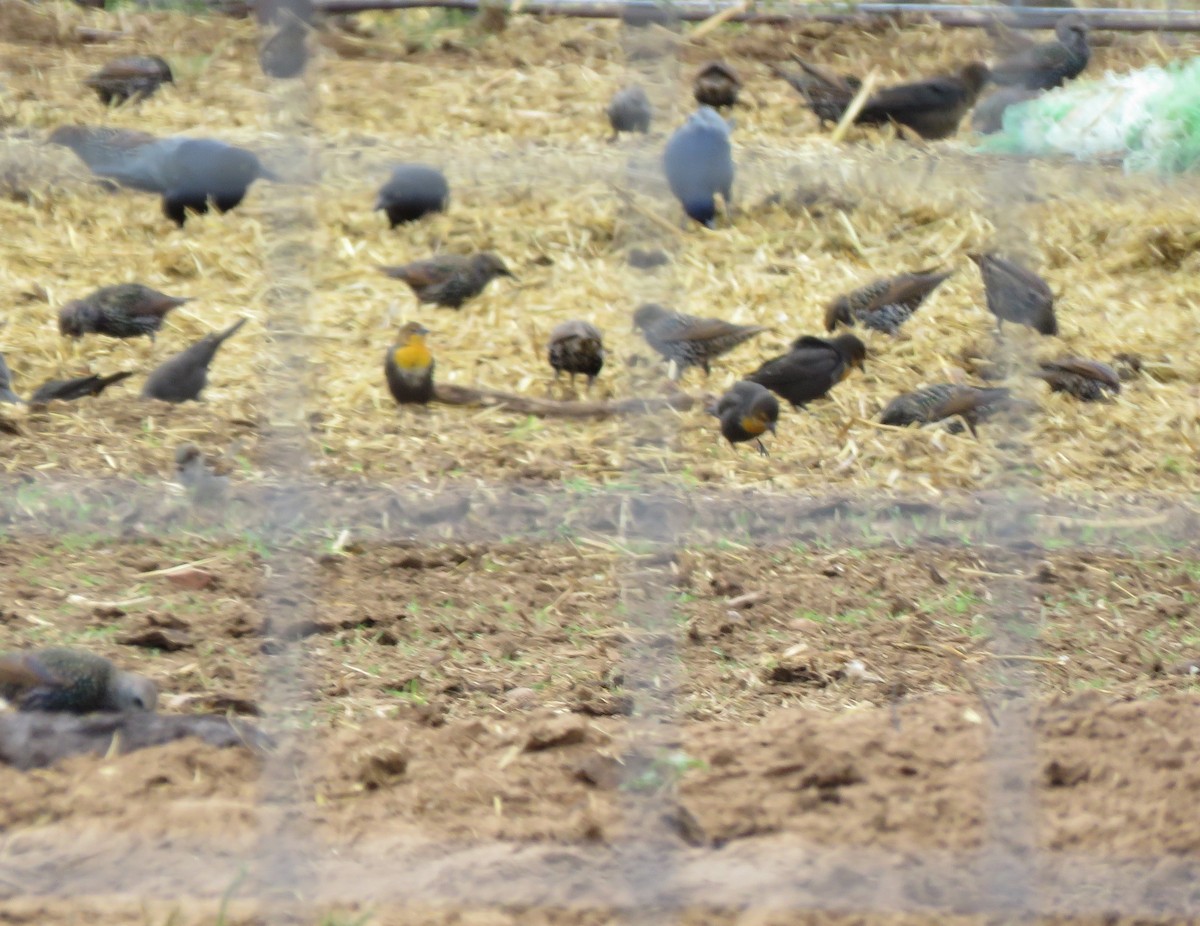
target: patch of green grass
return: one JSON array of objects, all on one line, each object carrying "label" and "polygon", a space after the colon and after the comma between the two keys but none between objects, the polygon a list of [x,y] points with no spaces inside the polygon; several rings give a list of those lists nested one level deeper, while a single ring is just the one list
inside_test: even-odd
[{"label": "patch of green grass", "polygon": [[414,704],[423,705],[429,702],[421,690],[420,680],[412,679],[403,686],[404,687],[387,689],[386,692],[397,698]]}]

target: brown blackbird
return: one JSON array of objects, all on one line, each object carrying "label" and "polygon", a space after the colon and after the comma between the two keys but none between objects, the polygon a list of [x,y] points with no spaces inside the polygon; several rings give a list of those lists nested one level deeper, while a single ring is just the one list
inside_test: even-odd
[{"label": "brown blackbird", "polygon": [[775,433],[780,410],[779,402],[770,391],[757,383],[746,381],[739,381],[724,394],[715,406],[707,410],[720,419],[722,435],[732,444],[755,439],[761,455],[766,456],[768,452],[760,437],[767,431]]},{"label": "brown blackbird", "polygon": [[23,400],[13,391],[12,387],[11,374],[6,362],[3,354],[0,354],[0,402],[15,404],[22,404]]},{"label": "brown blackbird", "polygon": [[30,398],[30,403],[34,405],[43,405],[53,400],[71,401],[88,396],[99,396],[108,386],[133,376],[132,372],[123,371],[107,376],[101,376],[96,374],[64,380],[51,380],[39,387]]},{"label": "brown blackbird", "polygon": [[433,377],[435,361],[425,342],[429,330],[417,322],[410,322],[401,328],[397,342],[389,348],[385,357],[385,377],[392,396],[400,404],[428,404],[433,396]]},{"label": "brown blackbird", "polygon": [[566,372],[570,374],[572,388],[576,374],[584,374],[587,379],[586,389],[590,392],[594,381],[603,367],[606,354],[603,345],[601,332],[592,324],[579,320],[571,320],[559,324],[551,331],[548,348],[548,358],[557,382],[561,373]]},{"label": "brown blackbird", "polygon": [[607,108],[606,113],[613,131],[612,140],[617,139],[621,132],[631,132],[648,133],[653,112],[649,99],[641,86],[635,85],[621,90],[614,95]]},{"label": "brown blackbird", "polygon": [[713,318],[703,318],[670,311],[659,304],[649,303],[641,306],[634,312],[633,321],[649,345],[664,358],[676,366],[675,379],[679,378],[687,367],[693,365],[700,366],[708,376],[711,361],[752,337],[767,330],[764,326],[744,326]]},{"label": "brown blackbird", "polygon": [[1045,335],[1056,335],[1059,330],[1053,306],[1054,296],[1044,280],[1021,264],[993,253],[970,253],[968,257],[979,266],[985,289],[988,308],[996,318],[998,329],[1006,321],[1028,326]]},{"label": "brown blackbird", "polygon": [[838,297],[827,306],[825,317],[826,330],[833,331],[838,324],[852,325],[859,321],[867,328],[894,335],[937,287],[950,276],[952,272],[936,272],[930,269],[877,280],[849,294]]},{"label": "brown blackbird", "polygon": [[896,426],[931,423],[955,416],[961,416],[973,434],[977,436],[976,426],[978,422],[1003,408],[1012,407],[1015,403],[1007,388],[980,388],[963,384],[941,383],[898,396],[889,403],[881,414],[881,423]]},{"label": "brown blackbird", "polygon": [[142,397],[176,403],[197,400],[207,383],[208,367],[222,344],[245,324],[247,319],[242,318],[224,331],[210,334],[165,361],[149,374],[141,393]]},{"label": "brown blackbird", "polygon": [[154,711],[157,703],[157,690],[153,682],[145,677],[119,670],[107,659],[83,650],[55,647],[0,656],[0,695],[23,711],[48,711],[84,714],[99,711]]},{"label": "brown blackbird", "polygon": [[59,312],[59,326],[61,334],[76,339],[90,332],[118,338],[130,338],[146,335],[153,341],[167,314],[173,309],[190,301],[190,297],[176,297],[167,295],[139,283],[123,283],[100,288],[82,299],[72,301]]},{"label": "brown blackbird", "polygon": [[963,67],[956,75],[943,75],[911,83],[886,88],[876,92],[869,98],[854,121],[859,124],[881,124],[893,122],[909,127],[923,138],[929,140],[943,139],[955,133],[962,118],[973,105],[988,78],[988,68],[981,63],[973,62]]},{"label": "brown blackbird", "polygon": [[156,55],[123,57],[110,62],[85,80],[85,84],[96,91],[102,103],[106,105],[119,104],[127,100],[140,100],[152,96],[163,83],[174,83],[172,70],[164,59]]},{"label": "brown blackbird", "polygon": [[843,334],[830,340],[805,335],[794,341],[789,352],[766,362],[744,379],[764,386],[788,401],[794,407],[802,407],[812,401],[823,397],[838,383],[847,377],[853,368],[863,369],[867,353],[865,345],[854,334]]},{"label": "brown blackbird", "polygon": [[482,252],[470,256],[454,255],[442,255],[398,266],[383,266],[379,268],[384,274],[406,282],[417,296],[420,303],[431,303],[450,308],[458,309],[468,300],[480,294],[492,279],[500,275],[514,277],[500,258],[492,252]]},{"label": "brown blackbird", "polygon": [[733,68],[721,61],[707,63],[697,74],[694,81],[694,97],[698,103],[718,108],[731,107],[736,104],[742,84],[738,75]]},{"label": "brown blackbird", "polygon": [[802,96],[811,112],[817,117],[821,124],[838,122],[856,93],[861,89],[861,82],[857,77],[838,75],[793,55],[793,59],[805,72],[799,75],[790,73],[772,65],[772,72],[787,81],[790,86]]},{"label": "brown blackbird", "polygon": [[1037,375],[1048,383],[1052,392],[1066,392],[1083,401],[1099,401],[1121,391],[1121,380],[1116,371],[1108,365],[1097,361],[1075,357],[1070,357],[1059,360],[1042,362]]},{"label": "brown blackbird", "polygon": [[1086,67],[1090,58],[1087,23],[1077,14],[1069,14],[1059,19],[1055,26],[1055,39],[1019,51],[990,68],[992,81],[998,85],[1023,87],[1030,90],[1047,90],[1061,86],[1065,81],[1077,77]]},{"label": "brown blackbird", "polygon": [[449,203],[449,186],[443,173],[438,169],[419,163],[399,164],[378,193],[374,211],[384,210],[393,229],[399,224],[415,221],[431,213],[444,211]]}]

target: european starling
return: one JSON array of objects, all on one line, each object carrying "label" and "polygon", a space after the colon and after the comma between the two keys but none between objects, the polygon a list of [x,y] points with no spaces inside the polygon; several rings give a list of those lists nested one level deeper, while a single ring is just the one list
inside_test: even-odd
[{"label": "european starling", "polygon": [[971,121],[972,129],[980,134],[993,134],[1003,129],[1003,116],[1009,107],[1038,97],[1041,92],[1018,86],[1001,87],[987,95],[977,104],[972,113]]},{"label": "european starling", "polygon": [[1108,393],[1117,394],[1121,388],[1121,380],[1116,371],[1108,365],[1100,362],[1076,357],[1069,357],[1062,360],[1042,362],[1037,375],[1048,383],[1052,392],[1066,392],[1083,401],[1098,401],[1108,397]]},{"label": "european starling", "polygon": [[670,311],[658,304],[651,303],[640,306],[634,313],[633,321],[649,345],[665,359],[675,364],[676,370],[675,378],[679,378],[689,365],[700,366],[708,376],[711,361],[752,337],[767,330],[764,326],[749,326],[737,325],[717,318],[702,318]]},{"label": "european starling", "polygon": [[838,324],[852,325],[859,321],[867,328],[894,335],[923,302],[952,273],[925,270],[877,280],[849,294],[838,297],[827,306],[825,318],[826,330],[833,331]]},{"label": "european starling", "polygon": [[15,404],[23,404],[23,400],[12,390],[11,375],[3,354],[0,354],[0,402]]},{"label": "european starling", "polygon": [[514,277],[496,253],[483,252],[468,256],[443,255],[399,266],[387,266],[378,268],[389,276],[403,281],[409,285],[421,303],[432,303],[445,307],[458,309],[468,300],[480,294],[492,279],[500,275]]},{"label": "european starling", "polygon": [[124,371],[107,376],[93,375],[78,377],[67,380],[52,380],[45,383],[37,389],[31,397],[30,403],[34,405],[43,405],[53,400],[71,401],[88,396],[99,396],[108,386],[133,376],[132,372]]},{"label": "european starling", "polygon": [[212,505],[224,501],[228,486],[228,477],[218,475],[208,464],[199,448],[195,444],[187,443],[178,447],[175,453],[176,479],[189,493],[194,505]]},{"label": "european starling", "polygon": [[742,83],[735,70],[723,62],[715,61],[707,64],[699,71],[694,80],[694,97],[699,104],[716,108],[731,107],[736,104]]},{"label": "european starling", "polygon": [[794,341],[789,352],[766,362],[744,379],[770,389],[795,407],[803,407],[812,401],[823,397],[838,383],[847,377],[853,368],[863,369],[867,353],[864,343],[853,334],[843,334],[830,340],[805,335]]},{"label": "european starling", "polygon": [[633,132],[648,133],[653,112],[649,99],[641,86],[635,85],[623,89],[614,94],[607,108],[606,113],[613,131],[612,140],[618,139],[620,132]]},{"label": "european starling", "polygon": [[438,169],[419,163],[399,164],[393,171],[388,181],[380,188],[373,211],[384,210],[393,229],[399,224],[415,221],[431,213],[444,211],[449,205],[449,186],[443,173]]},{"label": "european starling", "polygon": [[981,63],[972,62],[961,69],[957,75],[945,75],[883,89],[871,95],[854,121],[859,124],[883,124],[890,121],[909,127],[924,139],[935,140],[954,134],[962,118],[973,105],[988,78],[988,68]]},{"label": "european starling", "polygon": [[190,297],[178,297],[170,296],[138,283],[124,283],[104,287],[81,299],[70,302],[59,312],[59,327],[62,335],[76,339],[91,332],[118,338],[130,338],[146,335],[153,341],[167,314],[173,309],[190,301]]},{"label": "european starling", "polygon": [[592,324],[579,320],[571,320],[559,324],[551,331],[548,348],[548,358],[557,382],[561,373],[566,372],[570,374],[572,388],[576,374],[586,375],[588,392],[604,366],[605,354],[601,332]]},{"label": "european starling", "polygon": [[173,403],[179,403],[198,399],[207,382],[208,367],[222,344],[245,324],[247,319],[243,318],[222,332],[209,334],[197,342],[166,360],[149,374],[141,394],[143,398],[151,398]]},{"label": "european starling", "polygon": [[1028,326],[1045,335],[1057,335],[1058,329],[1053,305],[1054,295],[1043,279],[1017,262],[989,253],[973,253],[968,255],[979,267],[985,287],[988,308],[997,319],[998,328],[1006,321]]},{"label": "european starling", "polygon": [[802,96],[811,112],[816,116],[821,124],[838,122],[849,104],[861,87],[861,81],[856,77],[839,75],[807,62],[793,54],[793,59],[806,73],[799,75],[789,73],[777,67],[772,67],[773,73],[787,81],[792,88]]},{"label": "european starling", "polygon": [[906,426],[914,423],[927,424],[956,416],[962,417],[973,434],[977,436],[976,426],[979,421],[1006,407],[1011,407],[1014,403],[1007,388],[980,388],[963,384],[941,383],[898,396],[888,404],[881,414],[880,422],[887,425]]},{"label": "european starling", "polygon": [[994,83],[1007,86],[1018,86],[1033,90],[1045,90],[1059,87],[1067,80],[1075,78],[1086,68],[1090,58],[1090,48],[1088,42],[1088,28],[1085,21],[1077,14],[1069,14],[1059,19],[1055,27],[1056,39],[1035,45],[1000,62],[991,68],[991,77]]},{"label": "european starling", "polygon": [[425,337],[430,331],[416,322],[408,322],[400,331],[398,341],[388,349],[385,359],[385,376],[391,394],[398,404],[428,404],[433,396],[433,376],[435,361],[425,342]]},{"label": "european starling", "polygon": [[755,439],[761,455],[766,456],[767,452],[760,436],[767,431],[775,433],[780,410],[779,402],[770,391],[757,383],[746,381],[739,381],[725,393],[709,412],[720,419],[722,435],[732,444]]},{"label": "european starling", "polygon": [[713,228],[716,211],[714,195],[721,193],[727,211],[731,203],[734,172],[729,124],[710,107],[702,106],[670,137],[664,152],[663,165],[671,191],[681,203],[688,217]]},{"label": "european starling", "polygon": [[173,74],[167,62],[157,55],[123,57],[110,62],[85,80],[85,84],[96,91],[102,103],[106,105],[119,104],[127,100],[140,100],[152,96],[162,83],[174,83]]},{"label": "european starling", "polygon": [[157,692],[154,683],[148,678],[119,670],[107,659],[82,650],[56,647],[0,656],[0,695],[23,711],[51,711],[83,714],[98,711],[152,711],[156,708]]}]

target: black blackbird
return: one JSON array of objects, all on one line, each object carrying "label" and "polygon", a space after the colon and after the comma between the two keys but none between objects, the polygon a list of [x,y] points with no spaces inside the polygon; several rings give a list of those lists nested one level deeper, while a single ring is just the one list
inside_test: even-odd
[{"label": "black blackbird", "polygon": [[145,398],[151,398],[173,403],[180,403],[198,399],[207,383],[208,368],[221,345],[244,325],[247,319],[242,318],[222,332],[210,334],[165,361],[149,374],[141,394]]},{"label": "black blackbird", "polygon": [[649,99],[641,86],[634,85],[620,90],[614,95],[607,108],[606,113],[613,131],[612,140],[618,139],[620,132],[631,132],[648,133],[653,113]]},{"label": "black blackbird", "polygon": [[854,334],[843,334],[829,340],[804,335],[794,342],[789,352],[766,362],[744,379],[762,385],[788,401],[794,407],[802,407],[812,401],[823,397],[838,383],[847,377],[853,368],[863,369],[867,353],[865,345]]},{"label": "black blackbird", "polygon": [[373,211],[384,210],[393,229],[399,224],[415,221],[431,213],[444,211],[449,205],[449,188],[446,178],[440,170],[424,164],[413,163],[397,165],[389,179],[379,190]]},{"label": "black blackbird", "polygon": [[71,401],[88,396],[99,396],[108,386],[133,376],[132,372],[123,371],[107,376],[101,376],[96,374],[65,380],[52,380],[45,383],[35,391],[30,400],[31,404],[42,405],[54,400]]}]

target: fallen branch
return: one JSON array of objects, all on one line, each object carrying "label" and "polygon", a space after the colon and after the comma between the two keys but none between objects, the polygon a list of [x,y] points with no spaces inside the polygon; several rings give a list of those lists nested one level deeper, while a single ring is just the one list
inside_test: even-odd
[{"label": "fallen branch", "polygon": [[662,397],[634,398],[601,402],[543,399],[517,395],[499,391],[454,385],[435,384],[434,400],[450,405],[494,407],[534,416],[587,419],[650,413],[667,409],[679,411],[689,410],[702,400],[685,392]]}]

